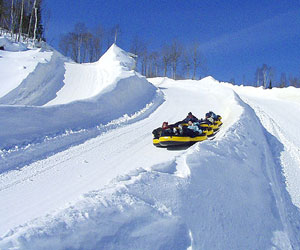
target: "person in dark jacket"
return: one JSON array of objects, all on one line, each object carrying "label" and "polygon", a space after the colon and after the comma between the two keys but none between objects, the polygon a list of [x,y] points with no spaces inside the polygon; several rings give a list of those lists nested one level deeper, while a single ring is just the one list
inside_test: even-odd
[{"label": "person in dark jacket", "polygon": [[172,135],[173,133],[173,128],[167,123],[169,122],[163,122],[162,127],[162,135]]},{"label": "person in dark jacket", "polygon": [[184,123],[188,123],[188,121],[197,122],[198,122],[198,118],[193,115],[192,112],[189,112],[187,116],[182,122]]}]

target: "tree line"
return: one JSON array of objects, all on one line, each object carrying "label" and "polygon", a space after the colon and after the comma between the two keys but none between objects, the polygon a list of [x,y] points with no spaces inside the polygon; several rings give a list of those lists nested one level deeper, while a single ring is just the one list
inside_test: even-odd
[{"label": "tree line", "polygon": [[[207,71],[206,60],[200,50],[200,43],[196,41],[187,46],[174,39],[168,43],[166,43],[157,50],[150,49],[149,45],[137,36],[131,39],[129,51],[136,56],[136,70],[146,77],[156,77],[161,76],[176,79],[201,79],[201,76],[207,75]],[[122,35],[119,25],[109,28],[103,28],[100,24],[92,30],[88,29],[84,23],[77,23],[74,27],[73,31],[67,33],[61,36],[59,44],[59,48],[63,54],[72,58],[76,63],[96,62],[101,56],[117,39],[119,40]],[[266,64],[262,64],[262,66],[257,67],[254,78],[251,82],[246,83],[245,76],[243,77],[242,84],[265,88],[294,86],[295,87],[300,87],[300,82],[299,78],[291,76],[287,77],[285,73],[282,73],[279,80],[275,80],[275,72],[274,68]],[[234,77],[229,82],[235,84]]]},{"label": "tree line", "polygon": [[0,26],[7,30],[11,33],[11,37],[18,41],[22,39],[29,38],[33,38],[35,42],[35,40],[40,40],[44,39],[43,34],[44,31],[42,23],[42,0],[0,0]]},{"label": "tree line", "polygon": [[[202,72],[206,73],[206,66],[204,57],[200,52],[200,44],[195,42],[189,46],[183,46],[178,40],[174,40],[169,43],[162,46],[162,48],[155,50],[150,49],[147,43],[135,36],[130,43],[130,52],[136,56],[136,70],[147,77],[167,76],[176,79],[184,79],[189,78],[194,79],[199,78],[200,73]],[[119,40],[122,35],[119,25],[109,28],[103,28],[100,24],[92,30],[88,29],[84,23],[77,23],[72,31],[65,34],[60,37],[59,46],[60,50],[63,54],[72,58],[75,62],[79,63],[94,62],[98,60],[106,49],[108,49],[117,39]]]},{"label": "tree line", "polygon": [[300,81],[299,78],[290,75],[289,78],[286,75],[286,73],[281,73],[280,79],[276,81],[275,76],[275,70],[273,67],[266,65],[268,64],[263,64],[262,66],[257,68],[255,74],[255,83],[257,84],[253,85],[258,87],[261,86],[264,88],[268,88],[277,87],[281,88],[291,86],[298,87],[299,89],[300,85]]},{"label": "tree line", "polygon": [[[298,88],[300,88],[300,79],[297,77],[290,75],[287,78],[287,74],[283,72],[283,73],[280,74],[280,78],[276,78],[275,69],[272,67],[266,64],[262,64],[262,66],[258,67],[257,68],[254,75],[254,80],[251,82],[246,83],[245,76],[243,76],[242,85],[246,85],[258,87],[262,87],[266,89],[268,88],[271,89],[274,87],[282,88],[292,86]],[[233,84],[235,84],[235,81],[233,77],[230,81]]]}]

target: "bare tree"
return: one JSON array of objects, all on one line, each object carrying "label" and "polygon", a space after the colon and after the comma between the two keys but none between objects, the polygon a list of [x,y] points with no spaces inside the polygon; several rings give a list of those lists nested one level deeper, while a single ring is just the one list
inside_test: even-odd
[{"label": "bare tree", "polygon": [[83,49],[82,58],[82,62],[87,62],[88,52],[89,54],[89,49],[90,41],[92,38],[93,37],[91,33],[87,31],[88,32],[84,33],[83,40]]},{"label": "bare tree", "polygon": [[261,79],[262,74],[261,73],[261,69],[259,67],[256,69],[255,76],[255,81],[256,87],[259,87],[260,86],[260,82],[262,82],[262,77]]},{"label": "bare tree", "polygon": [[11,37],[13,37],[14,31],[14,0],[12,0],[11,5]]},{"label": "bare tree", "polygon": [[6,29],[7,30],[9,30],[9,1],[7,0],[0,0],[0,27],[2,27]]},{"label": "bare tree", "polygon": [[268,81],[269,83],[271,79],[272,81],[273,75],[273,69],[267,65],[265,64],[264,63],[261,69],[263,77],[263,87],[266,88],[267,88]]},{"label": "bare tree", "polygon": [[167,75],[168,69],[170,65],[171,61],[171,50],[170,46],[166,45],[164,47],[163,45],[162,52],[162,57],[163,65],[164,77],[168,76]]},{"label": "bare tree", "polygon": [[232,84],[235,85],[235,78],[232,78],[228,81]]},{"label": "bare tree", "polygon": [[147,77],[154,77],[158,76],[158,64],[159,54],[156,52],[151,52],[149,55],[148,60],[149,58],[148,68]]},{"label": "bare tree", "polygon": [[178,41],[174,40],[173,40],[172,44],[170,48],[171,48],[170,55],[172,67],[172,76],[175,81],[176,79],[176,74],[177,68],[179,61],[180,57],[182,56],[183,48],[181,44]]},{"label": "bare tree", "polygon": [[111,47],[110,46],[114,43],[116,43],[117,39],[121,38],[120,37],[122,32],[120,26],[118,24],[113,27],[107,30],[106,30],[105,34],[107,46],[107,49]]},{"label": "bare tree", "polygon": [[195,80],[196,79],[196,75],[197,69],[199,66],[200,68],[202,61],[204,66],[204,61],[202,60],[200,51],[199,50],[200,44],[198,42],[194,42],[192,46],[192,55],[193,71],[193,78],[191,79]]},{"label": "bare tree", "polygon": [[34,2],[32,7],[29,23],[28,30],[27,34],[29,38],[30,34],[32,23],[33,16],[35,15],[36,1],[38,0],[34,0]]},{"label": "bare tree", "polygon": [[[74,32],[71,33],[72,39],[72,50],[75,57],[76,54],[76,62],[81,63],[82,61],[82,54],[81,56],[83,42],[87,34],[87,29],[84,23],[77,23],[74,28]],[[76,49],[76,53],[75,51]]]},{"label": "bare tree", "polygon": [[36,38],[37,33],[38,19],[38,11],[37,7],[34,8],[35,18],[34,33],[33,38],[33,42],[35,48]]},{"label": "bare tree", "polygon": [[154,74],[153,76],[157,77],[159,73],[159,59],[160,57],[158,52],[152,52],[152,56],[154,69]]},{"label": "bare tree", "polygon": [[280,83],[279,87],[282,88],[287,87],[287,78],[285,73],[281,73],[280,82]]},{"label": "bare tree", "polygon": [[297,87],[295,88],[300,87],[300,80],[296,77],[290,76],[289,78],[290,86]]},{"label": "bare tree", "polygon": [[65,34],[61,36],[59,42],[59,47],[61,52],[66,56],[68,56],[70,52],[71,45],[70,41],[71,39],[70,34]]},{"label": "bare tree", "polygon": [[262,67],[258,68],[257,67],[256,74],[256,79],[257,85],[261,85],[265,88],[267,88],[268,84],[269,84],[270,80],[273,81],[274,73],[274,72],[273,68],[267,65],[268,64],[263,64]]},{"label": "bare tree", "polygon": [[186,78],[189,79],[190,77],[190,72],[192,65],[192,57],[193,59],[191,51],[189,48],[185,48],[183,52],[183,67],[186,73]]},{"label": "bare tree", "polygon": [[18,41],[20,41],[20,39],[22,32],[23,21],[24,7],[24,0],[22,0],[21,4],[21,8],[20,19],[19,30]]},{"label": "bare tree", "polygon": [[90,62],[95,61],[96,61],[100,58],[102,51],[104,35],[104,31],[103,27],[99,24],[94,31],[92,36],[89,41],[90,44],[88,50],[89,48],[89,52]]},{"label": "bare tree", "polygon": [[148,58],[149,60],[148,56],[149,57],[147,48],[146,46],[142,52],[141,57],[141,74],[147,76],[148,74]]},{"label": "bare tree", "polygon": [[136,55],[137,57],[135,58],[137,67],[138,69],[140,64],[140,71],[143,75],[142,70],[143,72],[143,56],[145,53],[147,49],[146,43],[137,36],[136,36],[132,39],[131,43],[130,52]]}]

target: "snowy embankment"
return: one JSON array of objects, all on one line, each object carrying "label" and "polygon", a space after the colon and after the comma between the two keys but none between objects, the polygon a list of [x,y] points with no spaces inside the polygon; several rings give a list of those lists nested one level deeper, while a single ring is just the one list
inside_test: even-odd
[{"label": "snowy embankment", "polygon": [[[98,63],[81,65],[68,62],[57,54],[33,50],[9,53],[0,51],[1,74],[10,73],[6,75],[7,84],[2,89],[0,114],[7,118],[0,123],[0,139],[1,151],[0,198],[0,249],[197,249],[300,249],[300,218],[298,193],[300,182],[291,173],[297,174],[300,160],[297,154],[300,136],[297,128],[299,121],[297,97],[288,102],[282,100],[287,91],[283,90],[267,100],[259,97],[260,89],[233,88],[227,84],[222,84],[210,77],[197,81],[174,81],[166,78],[152,79],[159,91],[144,78],[130,70],[134,63],[127,53],[113,45]],[[164,121],[175,122],[182,119],[191,110],[199,119],[210,109],[223,116],[224,123],[215,139],[198,143],[189,148],[171,150],[153,147],[151,131]],[[281,117],[279,101],[297,114],[287,125]],[[12,66],[14,58],[18,58],[18,67],[26,66],[20,76]],[[30,61],[34,56],[38,61]],[[53,76],[54,68],[58,73]],[[164,103],[160,93],[164,94]]]},{"label": "snowy embankment", "polygon": [[[283,144],[283,149],[280,155],[280,160],[287,188],[295,205],[300,208],[300,194],[299,190],[300,170],[300,134],[298,117],[300,117],[300,89],[290,87],[282,89],[278,88],[270,89],[265,90],[261,88],[232,86],[232,85],[224,83],[225,86],[232,88],[239,94],[242,99],[252,107],[266,129],[271,134],[279,140]],[[272,150],[276,150],[276,147],[272,147]]]},{"label": "snowy embankment", "polygon": [[[7,51],[0,52],[3,58],[0,59],[2,63],[1,74],[7,72],[7,86],[0,99],[0,115],[5,118],[0,125],[0,146],[2,158],[0,172],[10,168],[20,160],[24,163],[47,156],[44,141],[52,153],[66,148],[70,145],[78,144],[98,135],[109,128],[109,123],[117,119],[114,123],[123,123],[136,117],[138,112],[144,117],[159,105],[163,100],[160,92],[144,78],[133,71],[134,61],[126,52],[113,45],[97,63],[79,65],[69,62],[56,52],[44,52],[37,50],[11,53]],[[15,68],[12,64],[19,58],[23,58],[26,72],[17,77],[13,77]],[[27,160],[22,149],[20,156],[20,148],[31,152]],[[41,58],[32,63],[27,59]],[[5,158],[10,153],[10,162]],[[22,59],[17,67],[22,67]],[[44,149],[39,149],[42,142]],[[73,134],[67,138],[64,136]]]},{"label": "snowy embankment", "polygon": [[[172,151],[145,146],[147,151],[139,147],[138,156],[134,154],[136,141],[127,144],[132,150],[119,151],[118,157],[112,155],[119,167],[118,176],[106,186],[101,185],[102,180],[98,174],[98,188],[81,195],[80,199],[69,203],[66,208],[62,208],[32,220],[21,226],[13,228],[0,239],[0,247],[5,249],[165,249],[299,249],[300,242],[299,238],[300,218],[299,211],[293,204],[287,191],[281,173],[282,163],[281,154],[284,150],[283,144],[263,127],[252,108],[246,104],[233,91],[210,78],[199,81],[182,81],[176,82],[166,79],[158,85],[166,96],[166,102],[147,119],[123,128],[130,137],[136,134],[138,140],[144,140],[138,136],[143,130],[149,130],[148,123],[153,127],[158,118],[174,121],[186,110],[198,110],[196,115],[203,114],[210,107],[223,116],[223,126],[215,139],[196,144],[185,151],[180,151],[163,161],[154,158],[163,159],[163,155],[172,155]],[[79,152],[87,161],[87,165],[103,166],[107,171],[112,171],[112,160],[106,165],[97,165],[85,153]],[[151,134],[144,137],[147,144],[151,144]],[[139,133],[128,132],[139,127]],[[177,112],[171,112],[177,102]],[[79,160],[68,159],[73,164]],[[112,142],[101,141],[108,146]],[[36,182],[33,176],[31,186]],[[188,96],[191,102],[185,103]],[[124,139],[119,137],[121,145]],[[134,164],[140,158],[145,159]],[[117,130],[110,135],[117,135]],[[177,97],[180,91],[182,98]],[[56,196],[51,199],[60,199]],[[66,180],[68,186],[71,182]]]}]

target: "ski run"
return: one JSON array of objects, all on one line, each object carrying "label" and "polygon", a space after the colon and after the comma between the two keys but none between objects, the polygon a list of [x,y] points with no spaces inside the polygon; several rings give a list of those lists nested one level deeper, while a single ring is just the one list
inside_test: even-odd
[{"label": "ski run", "polygon": [[[0,54],[0,249],[57,249],[203,249],[300,249],[300,90],[293,87],[281,89],[266,89],[233,85],[217,81],[212,76],[199,80],[173,80],[166,78],[147,79],[134,70],[135,60],[126,52],[114,44],[97,62],[88,64],[76,64],[50,48],[28,49],[22,44],[11,43],[7,38],[0,37],[5,49]],[[166,121],[173,123],[183,119],[190,111],[200,119],[210,110],[222,116],[223,125],[213,140],[206,140],[185,148],[159,148],[152,145],[152,131]]]}]

